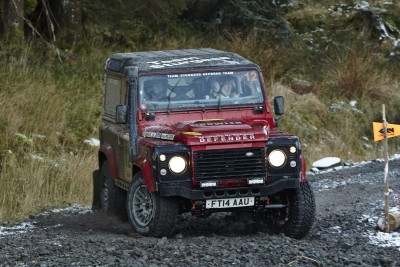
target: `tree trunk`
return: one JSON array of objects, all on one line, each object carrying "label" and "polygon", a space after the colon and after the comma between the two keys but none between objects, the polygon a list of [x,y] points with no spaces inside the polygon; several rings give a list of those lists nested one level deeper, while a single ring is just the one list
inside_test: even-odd
[{"label": "tree trunk", "polygon": [[31,19],[37,30],[51,42],[61,41],[69,45],[73,44],[81,36],[82,16],[82,5],[81,0],[38,0],[38,4],[35,9],[35,10],[31,16]]},{"label": "tree trunk", "polygon": [[8,41],[13,42],[22,43],[24,34],[24,22],[23,18],[24,0],[0,0],[0,38]]},{"label": "tree trunk", "polygon": [[82,4],[81,0],[51,0],[53,1],[46,0],[42,0],[43,2],[47,2],[47,6],[48,6],[52,13],[51,19],[54,24],[56,36],[61,39],[66,43],[71,44],[81,37],[82,17]]}]

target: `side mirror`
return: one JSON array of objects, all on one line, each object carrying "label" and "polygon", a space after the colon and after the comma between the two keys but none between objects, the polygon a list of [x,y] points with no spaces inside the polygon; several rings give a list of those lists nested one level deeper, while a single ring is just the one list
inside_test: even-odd
[{"label": "side mirror", "polygon": [[127,106],[125,105],[117,105],[116,110],[116,122],[119,124],[126,124],[127,122]]},{"label": "side mirror", "polygon": [[283,115],[284,113],[284,98],[281,96],[278,96],[274,97],[274,113],[278,116]]}]

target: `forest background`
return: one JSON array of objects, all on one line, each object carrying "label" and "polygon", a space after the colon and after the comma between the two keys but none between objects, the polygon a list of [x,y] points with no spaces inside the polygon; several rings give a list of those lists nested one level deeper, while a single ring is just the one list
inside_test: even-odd
[{"label": "forest background", "polygon": [[[209,47],[238,53],[257,63],[263,71],[270,99],[277,95],[285,96],[286,112],[278,128],[301,137],[309,168],[313,161],[326,156],[337,156],[348,162],[383,157],[381,144],[372,142],[372,121],[381,121],[381,105],[385,103],[389,123],[400,123],[400,11],[399,1],[343,1],[241,0],[154,0],[150,1],[128,0],[109,1],[101,0],[0,0],[0,221],[17,220],[53,207],[63,207],[76,203],[90,206],[92,195],[91,174],[97,164],[97,148],[86,144],[85,139],[97,138],[101,111],[103,74],[104,61],[113,53],[118,52]],[[396,153],[400,147],[397,137],[390,140],[390,153]]]}]

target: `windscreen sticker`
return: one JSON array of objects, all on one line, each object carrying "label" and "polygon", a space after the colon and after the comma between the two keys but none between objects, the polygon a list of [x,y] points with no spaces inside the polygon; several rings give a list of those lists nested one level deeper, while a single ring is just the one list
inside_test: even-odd
[{"label": "windscreen sticker", "polygon": [[160,68],[177,66],[184,65],[191,65],[200,64],[206,62],[219,61],[223,61],[227,64],[238,64],[240,63],[228,57],[217,57],[207,58],[191,57],[187,57],[185,58],[181,58],[169,60],[159,60],[147,62],[148,63],[150,68],[160,69]]},{"label": "windscreen sticker", "polygon": [[178,78],[191,77],[212,76],[228,75],[232,75],[235,74],[231,71],[228,71],[224,72],[214,72],[196,73],[189,73],[175,74],[167,75],[168,78]]},{"label": "windscreen sticker", "polygon": [[154,132],[144,132],[143,135],[144,137],[155,138],[167,140],[174,140],[175,135],[173,134],[162,133]]}]

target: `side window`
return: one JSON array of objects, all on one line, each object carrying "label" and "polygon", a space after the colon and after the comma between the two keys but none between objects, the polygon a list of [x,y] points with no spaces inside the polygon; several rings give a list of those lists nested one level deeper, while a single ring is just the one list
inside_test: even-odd
[{"label": "side window", "polygon": [[115,118],[116,112],[116,106],[120,104],[125,102],[125,91],[122,85],[122,79],[119,77],[106,76],[106,81],[105,85],[104,106],[104,115],[113,119]]}]

